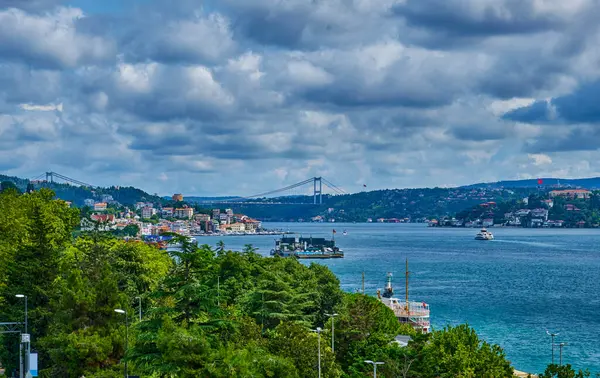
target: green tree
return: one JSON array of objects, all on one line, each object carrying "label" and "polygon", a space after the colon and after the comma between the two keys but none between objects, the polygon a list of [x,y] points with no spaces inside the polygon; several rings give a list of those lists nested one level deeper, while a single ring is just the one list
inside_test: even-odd
[{"label": "green tree", "polygon": [[[0,236],[19,231],[15,245],[7,249],[2,266],[5,285],[0,288],[0,302],[5,304],[0,310],[0,319],[23,319],[23,305],[22,300],[15,298],[15,294],[23,294],[28,296],[29,314],[29,331],[34,342],[46,333],[51,314],[49,310],[52,283],[57,278],[60,256],[71,240],[71,231],[79,223],[78,210],[67,207],[63,201],[54,200],[54,193],[46,189],[19,196],[8,194],[9,205],[7,211],[15,215],[14,219],[2,219],[5,224],[0,224]],[[5,337],[3,347],[0,351],[0,358],[10,369],[17,358],[16,337]],[[42,351],[40,364],[46,363],[46,356]]]},{"label": "green tree", "polygon": [[480,340],[475,331],[467,325],[462,325],[455,327],[447,327],[442,330],[433,332],[429,341],[424,347],[423,351],[424,357],[419,370],[423,377],[465,377],[513,377],[513,369],[505,357],[504,351],[498,345],[492,345]]},{"label": "green tree", "polygon": [[[277,326],[274,330],[269,333],[269,350],[274,354],[292,360],[298,372],[300,378],[313,378],[317,369],[318,359],[318,336],[300,323],[290,322],[285,322]],[[325,334],[321,334],[321,365],[323,377],[340,377],[342,374],[342,370],[335,361],[335,357],[331,350],[329,341],[325,336]]]},{"label": "green tree", "polygon": [[[562,365],[555,364],[551,364],[547,366],[544,372],[538,375],[539,378],[586,378],[591,376],[591,373],[587,370],[581,370],[575,371],[570,364]],[[596,374],[596,377],[600,377],[600,374]]]},{"label": "green tree", "polygon": [[120,241],[103,234],[98,234],[91,237],[81,237],[65,253],[60,260],[60,273],[52,287],[54,293],[50,305],[50,309],[53,315],[48,334],[40,340],[40,346],[50,354],[50,368],[44,371],[50,376],[77,377],[114,369],[124,352],[124,319],[113,311],[117,308],[126,309],[130,314],[130,321],[134,322],[132,306],[135,296],[141,296],[148,291],[155,290],[173,262],[165,252],[138,242],[128,242]]},{"label": "green tree", "polygon": [[336,321],[336,355],[345,371],[355,376],[368,373],[369,369],[365,364],[363,360],[385,358],[382,352],[393,342],[394,338],[404,330],[396,318],[392,310],[375,298],[360,294],[345,294],[343,303]]}]

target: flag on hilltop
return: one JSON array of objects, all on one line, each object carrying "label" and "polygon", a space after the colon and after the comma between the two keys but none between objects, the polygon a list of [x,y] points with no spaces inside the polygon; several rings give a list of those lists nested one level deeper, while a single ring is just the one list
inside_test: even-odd
[{"label": "flag on hilltop", "polygon": [[334,228],[332,232],[333,232],[334,235],[336,232],[336,230]]},{"label": "flag on hilltop", "polygon": [[542,185],[543,183],[543,178],[542,180],[541,178],[537,180],[538,185]]}]

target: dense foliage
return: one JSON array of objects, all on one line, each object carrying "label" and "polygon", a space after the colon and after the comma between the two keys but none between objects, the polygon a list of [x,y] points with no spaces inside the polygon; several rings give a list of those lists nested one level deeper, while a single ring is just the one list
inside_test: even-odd
[{"label": "dense foliage", "polygon": [[[500,347],[482,342],[469,326],[452,327],[419,336],[410,328],[399,323],[390,309],[372,296],[342,293],[338,280],[327,267],[316,264],[306,266],[294,259],[260,257],[250,245],[241,252],[228,251],[222,242],[215,248],[198,246],[180,237],[181,247],[168,253],[139,242],[119,240],[107,233],[91,232],[72,239],[72,230],[79,220],[79,212],[52,198],[54,194],[48,190],[24,194],[9,189],[0,194],[0,321],[20,321],[23,317],[23,301],[14,294],[28,295],[32,347],[39,352],[41,377],[89,378],[120,377],[126,361],[130,373],[147,377],[316,377],[319,347],[323,377],[366,377],[373,369],[364,360],[381,361],[380,377],[511,377],[512,369]],[[9,372],[16,368],[18,345],[16,335],[4,334],[0,339],[0,361]],[[393,342],[397,334],[409,334],[414,338],[406,348]],[[331,346],[331,321],[335,321],[335,352]],[[123,309],[127,314],[116,313],[114,309]],[[336,313],[334,320],[326,315]]]}]

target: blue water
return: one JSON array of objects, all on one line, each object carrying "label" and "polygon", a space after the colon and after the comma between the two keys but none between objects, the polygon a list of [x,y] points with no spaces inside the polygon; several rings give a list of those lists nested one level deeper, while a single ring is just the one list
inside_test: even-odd
[{"label": "blue water", "polygon": [[[595,373],[600,371],[600,231],[581,229],[564,230],[500,228],[492,229],[496,241],[474,241],[475,229],[453,229],[429,228],[421,224],[358,224],[272,223],[264,226],[268,228],[279,228],[317,237],[330,237],[333,228],[337,229],[336,242],[345,251],[345,259],[318,261],[330,268],[339,278],[344,290],[353,291],[361,287],[361,272],[365,271],[365,286],[367,293],[373,294],[385,284],[386,272],[394,272],[396,293],[404,293],[404,261],[408,256],[411,273],[410,288],[410,299],[427,302],[431,307],[431,320],[434,328],[439,329],[448,324],[454,325],[468,322],[482,338],[503,347],[509,359],[517,369],[534,373],[542,372],[551,359],[551,342],[544,329],[560,333],[555,342],[568,342],[563,351],[563,362],[578,368],[588,368]],[[239,250],[246,244],[252,244],[267,256],[274,244],[275,236],[232,236],[228,237],[199,237],[200,243],[213,245],[223,239],[228,249]],[[348,234],[343,237],[342,230],[347,230]]]}]

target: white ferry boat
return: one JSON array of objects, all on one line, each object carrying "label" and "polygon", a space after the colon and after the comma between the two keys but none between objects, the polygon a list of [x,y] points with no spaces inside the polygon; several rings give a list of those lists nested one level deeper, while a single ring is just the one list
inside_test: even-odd
[{"label": "white ferry boat", "polygon": [[486,228],[482,228],[479,233],[476,234],[475,239],[478,240],[493,240],[494,238],[493,234],[485,229]]},{"label": "white ferry boat", "polygon": [[431,332],[430,317],[430,311],[429,306],[426,302],[409,301],[408,294],[408,260],[406,260],[406,285],[405,300],[403,301],[394,297],[393,289],[391,282],[392,274],[388,272],[388,281],[384,292],[382,295],[381,290],[377,290],[378,299],[383,302],[387,306],[393,310],[396,317],[400,323],[410,324],[417,332],[426,333]]}]

